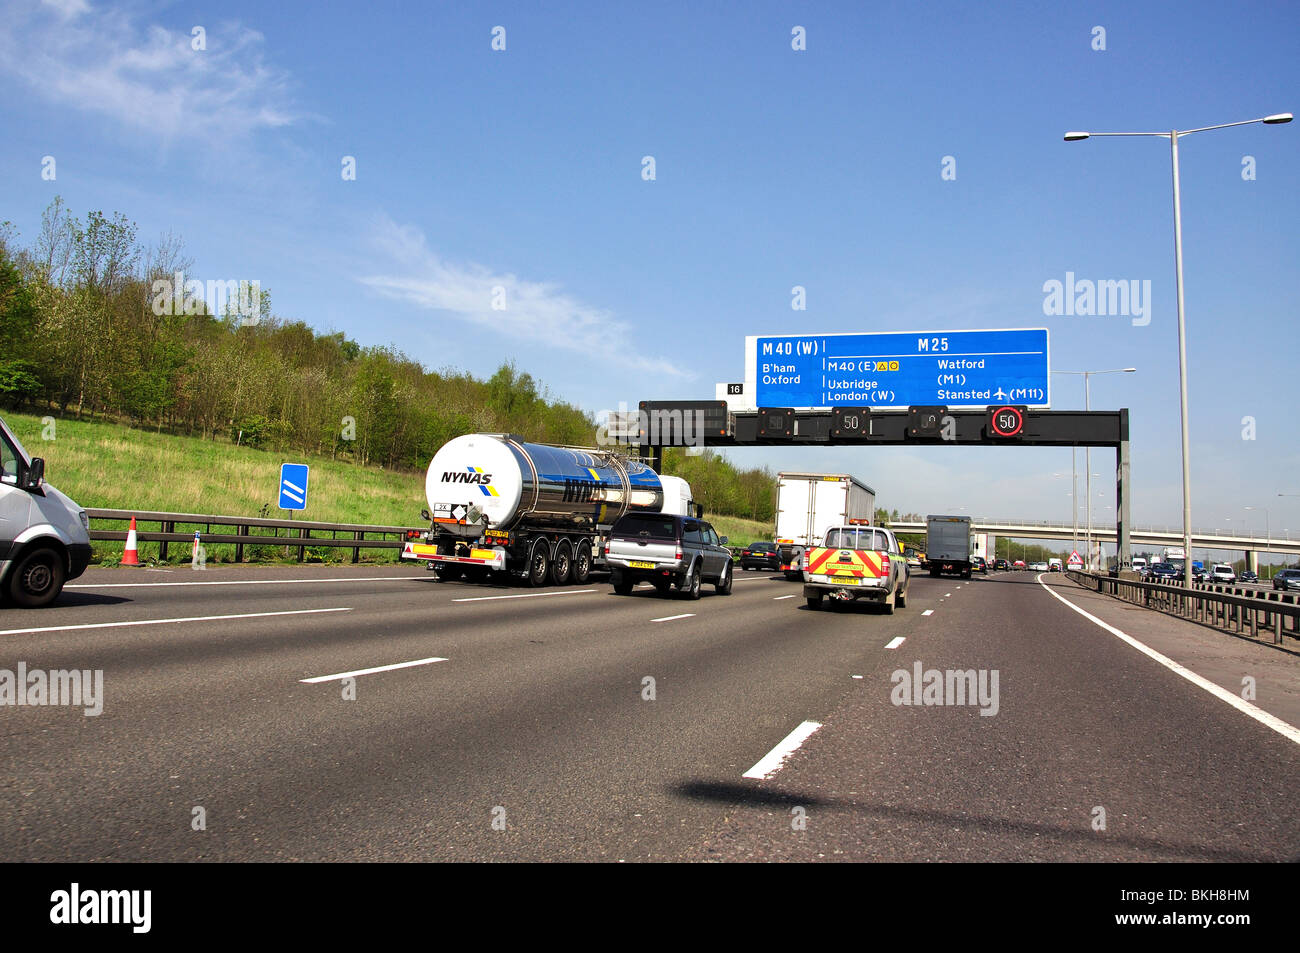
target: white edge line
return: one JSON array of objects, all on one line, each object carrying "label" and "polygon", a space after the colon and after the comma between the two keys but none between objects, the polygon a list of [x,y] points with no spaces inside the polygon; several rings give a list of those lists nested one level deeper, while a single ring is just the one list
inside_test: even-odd
[{"label": "white edge line", "polygon": [[101,623],[4,630],[0,630],[0,636],[46,632],[125,627],[193,622],[218,621],[236,619],[352,611],[350,607],[292,610],[268,612],[177,618],[138,620]]},{"label": "white edge line", "polygon": [[923,611],[922,616],[929,616],[933,614],[934,610],[932,609],[928,609]]},{"label": "white edge line", "polygon": [[804,721],[791,732],[757,763],[741,776],[745,778],[758,779],[767,779],[779,771],[788,757],[801,746],[804,741],[823,726],[820,722]]},{"label": "white edge line", "polygon": [[653,623],[656,623],[688,618],[695,616],[695,613],[687,613],[660,618],[649,620]]},{"label": "white edge line", "polygon": [[777,601],[787,599],[795,598],[796,596],[792,594],[786,595],[775,597],[773,598]]},{"label": "white edge line", "polygon": [[1268,712],[1261,709],[1146,645],[1074,604],[1042,582],[1041,575],[1037,580],[1046,591],[1075,611],[1162,665],[1245,714],[1282,735],[1292,742],[1300,744],[1300,730]]},{"label": "white edge line", "polygon": [[890,641],[885,647],[887,649],[896,649],[905,641],[905,637],[899,636]]},{"label": "white edge line", "polygon": [[331,675],[313,677],[300,679],[300,683],[313,684],[353,677],[447,661],[447,658],[436,657],[422,659],[359,670]]},{"label": "white edge line", "polygon": [[[64,589],[98,589],[144,587],[210,586],[252,585],[267,584],[309,584],[351,582],[398,581],[405,580],[421,581],[422,577],[415,575],[396,577],[352,577],[320,579],[235,580],[174,582],[132,583],[105,583],[101,584],[87,583],[66,585]],[[170,572],[173,570],[162,570],[149,569],[145,571]]]},{"label": "white edge line", "polygon": [[554,592],[532,593],[478,597],[469,597],[450,600],[453,602],[460,603],[512,599],[528,598],[588,593],[600,591],[595,589],[585,589],[581,590],[570,590]]}]

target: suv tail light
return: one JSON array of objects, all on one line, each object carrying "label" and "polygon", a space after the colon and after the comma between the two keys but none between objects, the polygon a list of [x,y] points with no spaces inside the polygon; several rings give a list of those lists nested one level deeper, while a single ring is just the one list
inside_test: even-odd
[{"label": "suv tail light", "polygon": [[675,558],[680,561],[683,557],[682,548],[678,547],[675,553]]},{"label": "suv tail light", "polygon": [[886,575],[890,573],[890,559],[888,555],[882,554],[881,561],[881,571],[882,575]]}]

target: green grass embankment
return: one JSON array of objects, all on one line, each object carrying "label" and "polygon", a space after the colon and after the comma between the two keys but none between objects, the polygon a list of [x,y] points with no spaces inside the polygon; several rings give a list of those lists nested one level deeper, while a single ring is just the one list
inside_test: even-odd
[{"label": "green grass embankment", "polygon": [[[280,465],[285,462],[308,463],[311,468],[307,510],[293,516],[309,521],[419,527],[424,500],[424,473],[392,472],[309,455],[276,453],[236,446],[224,440],[206,440],[137,429],[114,423],[66,418],[55,419],[52,430],[39,416],[6,412],[3,417],[31,455],[45,458],[47,480],[84,507],[247,517],[258,517],[266,504],[268,518],[287,518],[289,514],[277,508]],[[707,513],[706,517],[733,547],[772,537],[769,523]],[[296,560],[296,549],[279,545],[246,546],[245,558],[256,561]],[[308,546],[312,561],[342,562],[351,558],[350,550]],[[115,564],[123,552],[121,543],[95,542],[96,563]],[[206,546],[208,562],[234,561],[234,545]],[[170,545],[169,563],[190,563],[190,547],[182,542]],[[361,550],[365,561],[393,561],[396,550]],[[141,561],[157,561],[158,543],[140,543]],[[230,527],[215,527],[213,532],[230,533]],[[176,527],[178,532],[192,531],[193,527]]]}]

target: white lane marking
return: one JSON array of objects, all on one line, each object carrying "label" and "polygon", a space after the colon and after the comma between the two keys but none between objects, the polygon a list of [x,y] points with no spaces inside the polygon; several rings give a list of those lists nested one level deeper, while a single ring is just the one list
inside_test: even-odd
[{"label": "white lane marking", "polygon": [[[419,581],[422,577],[413,575],[398,577],[350,577],[323,579],[230,580],[224,581],[157,582],[149,583],[111,583],[95,584],[87,583],[66,585],[64,589],[95,589],[153,587],[214,586],[288,584],[310,584],[356,582],[396,581],[409,580]],[[147,570],[151,571],[171,571],[169,570]]]},{"label": "white lane marking", "polygon": [[851,675],[852,680],[853,679],[860,680],[864,678],[864,676],[854,674],[856,675]]},{"label": "white lane marking", "polygon": [[787,599],[795,598],[795,595],[782,595],[784,596],[774,597],[776,601]]},{"label": "white lane marking", "polygon": [[654,623],[664,622],[693,617],[695,613],[687,613],[660,618],[649,620]]},{"label": "white lane marking", "polygon": [[932,609],[928,609],[923,611],[922,616],[929,616],[933,614],[934,610]]},{"label": "white lane marking", "polygon": [[469,597],[450,600],[453,602],[460,603],[512,599],[567,595],[574,594],[590,593],[600,591],[595,589],[585,589],[583,590],[569,590],[553,592],[533,593],[479,597]]},{"label": "white lane marking", "polygon": [[1095,616],[1066,599],[1044,583],[1040,574],[1037,580],[1048,593],[1075,611],[1172,671],[1295,743],[1300,744],[1300,729],[1253,705],[1231,692],[1208,680]]},{"label": "white lane marking", "polygon": [[951,593],[945,593],[944,598],[950,597],[953,594]]},{"label": "white lane marking", "polygon": [[788,757],[801,746],[805,740],[823,726],[819,722],[805,721],[791,732],[754,766],[741,776],[745,778],[767,779],[779,771]]},{"label": "white lane marking", "polygon": [[895,649],[905,642],[905,637],[898,636],[885,646],[886,649]]},{"label": "white lane marking", "polygon": [[227,620],[335,612],[352,611],[350,607],[328,608],[223,615],[111,622],[107,623],[81,624],[5,630],[0,630],[0,636],[45,632],[108,628]]},{"label": "white lane marking", "polygon": [[312,684],[394,670],[446,661],[449,659],[439,657],[432,657],[422,659],[359,670],[336,674],[299,679],[301,683]]}]

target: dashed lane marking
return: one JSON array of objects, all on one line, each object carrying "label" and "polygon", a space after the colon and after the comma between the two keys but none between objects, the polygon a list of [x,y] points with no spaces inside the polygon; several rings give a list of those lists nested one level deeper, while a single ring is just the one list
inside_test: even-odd
[{"label": "dashed lane marking", "polygon": [[795,751],[814,733],[822,727],[821,723],[810,721],[804,721],[780,742],[766,755],[750,769],[741,776],[745,778],[758,779],[768,779],[777,773],[791,754]]},{"label": "dashed lane marking", "polygon": [[448,659],[439,657],[428,658],[381,666],[330,675],[311,677],[298,680],[303,683],[312,684],[360,676],[447,661]]}]

